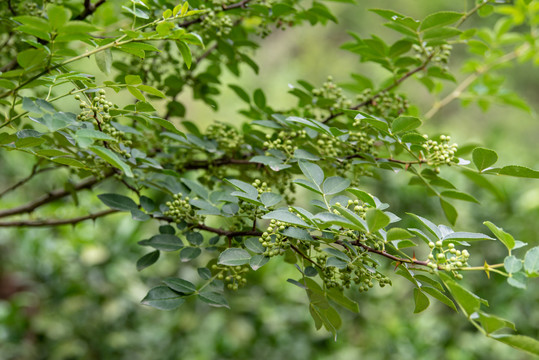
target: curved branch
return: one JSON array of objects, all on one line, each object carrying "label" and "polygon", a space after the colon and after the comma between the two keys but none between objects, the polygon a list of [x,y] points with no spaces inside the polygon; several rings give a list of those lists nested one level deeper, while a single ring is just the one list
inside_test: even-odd
[{"label": "curved branch", "polygon": [[[61,189],[56,189],[31,202],[14,208],[2,210],[0,212],[0,218],[26,213],[31,213],[37,208],[41,206],[59,199],[71,194],[71,190]],[[114,173],[110,172],[112,173],[106,174],[104,178],[100,179],[93,177],[88,178],[74,185],[72,191],[77,191],[85,189],[89,189],[106,178],[111,176]]]},{"label": "curved branch", "polygon": [[0,222],[0,227],[46,227],[51,226],[70,225],[74,225],[80,222],[88,220],[94,220],[100,217],[119,212],[118,210],[110,209],[84,216],[68,219],[55,219],[33,220],[22,220],[16,221]]},{"label": "curved branch", "polygon": [[29,181],[35,176],[41,173],[59,168],[57,167],[49,167],[45,168],[37,169],[38,165],[37,163],[36,165],[34,165],[30,174],[26,177],[2,191],[0,193],[0,197],[1,197],[23,185]]},{"label": "curved branch", "polygon": [[[429,55],[425,61],[419,66],[411,70],[398,79],[390,85],[374,94],[368,99],[348,109],[351,110],[357,110],[362,107],[369,104],[374,100],[379,97],[385,92],[392,90],[398,86],[407,79],[413,75],[425,69],[432,59],[434,55],[434,51],[433,53]],[[339,113],[332,114],[321,122],[325,123],[339,116],[344,114],[344,112],[337,112]]]},{"label": "curved branch", "polygon": [[92,4],[90,0],[85,0],[84,3],[84,10],[78,15],[73,19],[76,20],[83,20],[87,17],[93,14],[97,9],[100,6],[106,2],[106,0],[100,0],[98,1],[94,4]]}]

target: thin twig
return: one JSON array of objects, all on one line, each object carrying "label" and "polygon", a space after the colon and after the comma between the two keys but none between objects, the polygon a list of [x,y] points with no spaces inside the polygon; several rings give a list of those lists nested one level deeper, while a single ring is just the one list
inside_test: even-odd
[{"label": "thin twig", "polygon": [[0,197],[1,197],[23,185],[32,179],[35,175],[48,171],[56,169],[58,169],[58,167],[50,167],[38,169],[39,164],[35,164],[32,169],[31,173],[29,175],[1,192],[0,193]]},{"label": "thin twig", "polygon": [[[374,94],[366,100],[348,109],[351,110],[357,110],[362,107],[369,104],[374,100],[379,97],[384,93],[390,91],[398,86],[407,79],[413,75],[425,69],[432,59],[434,55],[434,52],[427,57],[427,59],[421,65],[411,70],[395,81],[390,85]],[[345,113],[343,112],[339,112],[330,115],[321,122],[325,123]]]},{"label": "thin twig", "polygon": [[496,66],[515,59],[521,54],[529,49],[529,45],[525,44],[524,46],[511,52],[506,54],[490,64],[485,65],[481,67],[474,73],[470,75],[461,82],[451,93],[446,96],[441,100],[434,103],[430,110],[425,114],[425,118],[428,119],[432,118],[440,109],[446,106],[454,100],[460,97],[465,90],[476,80],[483,74],[487,72]]},{"label": "thin twig", "polygon": [[[2,210],[0,212],[0,218],[21,214],[25,213],[29,213],[33,212],[36,208],[54,201],[64,197],[71,194],[71,191],[66,189],[56,189],[33,201],[23,205],[14,208]],[[113,174],[111,171],[110,173],[106,174],[104,178],[99,179],[95,177],[91,177],[84,180],[73,186],[73,191],[78,191],[91,188]]]},{"label": "thin twig", "polygon": [[80,222],[88,220],[94,220],[100,217],[106,216],[110,214],[117,213],[119,210],[111,209],[106,210],[84,216],[68,219],[54,219],[32,220],[22,220],[14,221],[0,222],[0,227],[46,227],[51,226],[70,225],[74,225]]}]

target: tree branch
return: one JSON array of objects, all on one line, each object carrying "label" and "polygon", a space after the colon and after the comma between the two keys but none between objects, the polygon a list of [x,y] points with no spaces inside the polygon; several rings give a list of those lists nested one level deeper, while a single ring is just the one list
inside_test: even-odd
[{"label": "tree branch", "polygon": [[[41,206],[59,199],[71,194],[71,190],[61,189],[56,189],[44,195],[33,201],[23,205],[14,208],[2,210],[0,212],[0,218],[26,213],[31,213],[37,208]],[[74,185],[73,190],[77,191],[85,189],[89,189],[106,178],[111,176],[114,173],[110,172],[111,173],[106,174],[104,179],[100,179],[93,177],[88,178]]]},{"label": "tree branch", "polygon": [[218,228],[210,227],[203,224],[198,224],[191,227],[214,233],[225,237],[230,238],[238,236],[261,236],[263,232],[250,230],[248,231],[229,231]]},{"label": "tree branch", "polygon": [[210,166],[220,166],[232,164],[248,165],[256,165],[256,163],[252,163],[247,159],[223,158],[214,160],[195,160],[188,163],[183,166],[183,170],[191,170],[204,169]]},{"label": "tree branch", "polygon": [[9,192],[14,190],[23,185],[32,179],[35,175],[48,171],[53,170],[59,168],[57,167],[51,167],[38,169],[39,164],[35,164],[32,169],[31,173],[27,176],[11,186],[0,192],[0,198]]},{"label": "tree branch", "polygon": [[106,0],[100,0],[95,3],[96,4],[91,4],[91,0],[84,0],[84,10],[78,15],[73,19],[76,20],[83,20],[94,13],[97,9],[100,6],[106,2]]},{"label": "tree branch", "polygon": [[[398,79],[390,85],[374,94],[368,99],[350,108],[349,110],[357,110],[362,107],[369,104],[374,100],[379,97],[385,92],[387,92],[395,88],[407,79],[413,75],[425,69],[432,59],[434,55],[434,51],[433,53],[429,55],[425,61],[419,66],[411,70]],[[344,114],[344,112],[338,112],[330,115],[325,119],[321,122],[325,123],[339,116]]]},{"label": "tree branch", "polygon": [[[223,11],[227,11],[239,8],[245,8],[246,6],[251,0],[242,0],[240,2],[228,5],[222,5],[221,7]],[[191,20],[185,22],[180,24],[180,27],[185,28],[191,25],[202,22],[204,20],[205,16],[201,16],[201,17]]]},{"label": "tree branch", "polygon": [[68,219],[54,219],[32,220],[24,220],[14,221],[0,222],[0,227],[46,227],[51,226],[70,225],[74,225],[80,222],[88,220],[94,220],[100,217],[106,216],[110,214],[117,213],[119,210],[111,209],[106,210],[84,216]]}]

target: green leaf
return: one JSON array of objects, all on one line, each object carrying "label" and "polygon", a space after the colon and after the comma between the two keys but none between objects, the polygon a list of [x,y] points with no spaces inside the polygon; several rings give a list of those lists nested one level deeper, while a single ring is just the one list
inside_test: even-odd
[{"label": "green leaf", "polygon": [[314,183],[310,181],[302,179],[294,179],[293,182],[294,183],[299,185],[311,191],[321,195],[323,194],[322,191],[319,190],[319,186],[318,186]]},{"label": "green leaf", "polygon": [[392,125],[392,129],[393,133],[407,132],[415,129],[419,127],[422,123],[418,118],[409,116],[401,116],[399,117],[393,121]]},{"label": "green leaf", "polygon": [[523,266],[522,262],[523,261],[512,255],[508,256],[504,259],[504,266],[507,272],[510,273],[515,273],[522,269],[522,265]]},{"label": "green leaf", "polygon": [[159,286],[150,290],[146,296],[141,302],[142,304],[146,305],[162,310],[172,310],[177,308],[183,304],[186,300],[179,293],[175,292],[166,286]]},{"label": "green leaf", "polygon": [[533,338],[521,335],[499,334],[501,335],[491,335],[491,339],[492,338],[500,342],[504,343],[513,347],[530,353],[539,356],[539,341]]},{"label": "green leaf", "polygon": [[537,247],[532,248],[529,250],[527,252],[524,259],[524,268],[527,272],[531,274],[537,272],[539,272],[539,246],[535,246]]},{"label": "green leaf", "polygon": [[57,29],[64,25],[71,17],[71,11],[61,6],[56,5],[52,4],[47,4],[47,16],[52,29]]},{"label": "green leaf", "polygon": [[109,75],[111,71],[112,63],[112,54],[111,50],[107,48],[103,51],[101,51],[95,54],[95,60],[97,65],[100,70],[101,71],[107,75]]},{"label": "green leaf", "polygon": [[366,221],[359,216],[359,215],[348,209],[342,206],[335,206],[334,209],[336,210],[343,216],[348,220],[354,224],[362,231],[366,231],[367,229],[367,225]]},{"label": "green leaf", "polygon": [[235,92],[238,97],[239,97],[244,101],[249,104],[250,103],[250,99],[248,94],[240,87],[232,84],[227,85]]},{"label": "green leaf", "polygon": [[140,271],[152,265],[159,259],[160,253],[157,249],[143,256],[139,259],[137,260],[136,267],[138,271]]},{"label": "green leaf", "polygon": [[29,69],[33,67],[40,67],[43,63],[47,55],[42,49],[28,49],[18,53],[16,57],[18,63],[21,67],[25,69]]},{"label": "green leaf", "polygon": [[337,194],[338,193],[343,191],[347,189],[350,184],[350,180],[344,178],[339,176],[333,176],[326,179],[323,184],[323,190],[324,194],[329,195]]},{"label": "green leaf", "polygon": [[438,239],[442,239],[443,236],[441,232],[437,226],[429,220],[422,217],[414,214],[412,213],[407,213],[407,214],[412,216],[416,219],[423,225],[427,228],[428,231]]},{"label": "green leaf", "polygon": [[174,124],[168,120],[157,117],[151,117],[151,120],[156,123],[160,126],[174,133],[183,137],[185,137],[185,134],[176,128]]},{"label": "green leaf", "polygon": [[494,151],[489,149],[478,147],[473,150],[472,154],[472,158],[475,165],[480,172],[496,163],[498,159],[498,154]]},{"label": "green leaf", "polygon": [[355,313],[359,313],[359,308],[358,303],[350,299],[344,295],[341,291],[336,288],[332,288],[327,291],[327,296],[333,301],[339,305]]},{"label": "green leaf", "polygon": [[488,334],[492,333],[500,329],[505,328],[510,328],[516,330],[514,323],[502,318],[480,311],[478,313],[480,322],[482,326]]},{"label": "green leaf", "polygon": [[274,193],[265,192],[260,195],[260,200],[264,205],[267,208],[275,205],[279,203],[282,199],[282,195]]},{"label": "green leaf", "polygon": [[420,289],[424,292],[438,300],[449,307],[458,312],[457,307],[456,309],[455,305],[452,300],[448,298],[448,297],[438,290],[432,287],[424,286]]},{"label": "green leaf", "polygon": [[389,216],[382,211],[378,209],[369,208],[366,213],[366,220],[368,227],[370,233],[373,233],[383,228],[389,224],[391,220]]},{"label": "green leaf", "polygon": [[190,244],[197,246],[201,245],[203,242],[203,235],[198,232],[190,232],[186,234],[186,238]]},{"label": "green leaf", "polygon": [[184,245],[180,238],[174,235],[168,234],[159,234],[155,235],[146,242],[146,244],[158,250],[165,251],[175,251],[180,249],[184,247]]},{"label": "green leaf", "polygon": [[324,173],[322,169],[317,165],[313,163],[306,161],[300,160],[298,163],[300,168],[302,172],[305,176],[319,187],[322,183],[324,179]]},{"label": "green leaf", "polygon": [[308,224],[303,220],[296,215],[286,210],[276,210],[268,213],[263,216],[262,215],[262,219],[273,219],[287,223],[304,227],[308,227]]},{"label": "green leaf", "polygon": [[126,75],[125,78],[125,83],[129,85],[135,85],[142,84],[142,79],[137,75]]},{"label": "green leaf", "polygon": [[527,278],[525,274],[521,272],[516,272],[518,273],[512,273],[510,277],[507,278],[507,280],[508,284],[514,287],[521,289],[526,289],[527,285]]},{"label": "green leaf", "polygon": [[260,254],[256,254],[258,255],[254,255],[249,261],[249,264],[251,268],[255,271],[257,270],[264,265],[269,261],[269,257]]},{"label": "green leaf", "polygon": [[364,203],[370,205],[374,207],[376,207],[376,202],[375,202],[373,197],[369,194],[364,191],[354,188],[350,188],[346,190],[355,196]]},{"label": "green leaf", "polygon": [[419,313],[427,309],[430,304],[430,302],[428,298],[422,291],[417,288],[414,288],[414,296],[415,306],[414,313]]},{"label": "green leaf", "polygon": [[237,179],[225,179],[223,180],[236,188],[249,195],[255,199],[258,197],[258,190],[252,185]]},{"label": "green leaf", "polygon": [[453,232],[448,234],[443,237],[444,242],[450,242],[450,240],[463,241],[471,241],[492,240],[496,240],[486,235],[481,233],[459,232]]},{"label": "green leaf", "polygon": [[136,87],[129,85],[128,84],[127,89],[136,99],[137,99],[144,102],[146,101],[146,99],[140,90],[139,91]]},{"label": "green leaf", "polygon": [[454,298],[460,305],[469,318],[474,312],[479,310],[481,303],[483,303],[488,306],[488,302],[486,300],[482,299],[468,290],[459,285],[446,274],[440,272],[440,276],[443,280],[445,284]]},{"label": "green leaf", "polygon": [[190,69],[192,64],[192,54],[190,49],[188,45],[184,42],[180,41],[176,41],[177,46],[183,58],[187,68]]},{"label": "green leaf", "polygon": [[266,99],[264,94],[261,89],[256,89],[253,94],[253,100],[256,106],[260,109],[265,109],[266,105]]},{"label": "green leaf", "polygon": [[83,34],[95,31],[99,29],[98,27],[87,22],[74,20],[76,21],[70,21],[68,22],[59,29],[59,32],[62,33],[68,34],[72,33]]},{"label": "green leaf", "polygon": [[460,200],[472,202],[476,203],[480,202],[474,197],[466,193],[454,190],[446,190],[448,191],[443,191],[441,194],[442,196]]},{"label": "green leaf", "polygon": [[137,210],[138,208],[137,204],[130,198],[122,195],[111,193],[101,194],[97,197],[106,205],[113,209],[116,209],[122,211],[126,211]]},{"label": "green leaf", "polygon": [[448,202],[440,198],[440,203],[446,217],[450,224],[455,225],[458,215],[458,214],[455,208]]},{"label": "green leaf", "polygon": [[345,262],[350,262],[351,260],[346,254],[339,250],[332,248],[324,248],[323,250],[329,254],[336,257],[337,258],[344,261]]},{"label": "green leaf", "polygon": [[40,145],[44,143],[45,139],[38,137],[23,137],[25,138],[21,138],[16,141],[15,142],[15,147],[18,148],[35,147]]},{"label": "green leaf", "polygon": [[288,237],[301,240],[308,241],[313,241],[312,237],[307,230],[293,227],[287,227],[287,228],[279,232],[282,234]]},{"label": "green leaf", "polygon": [[134,177],[130,167],[113,152],[106,148],[99,146],[92,146],[88,148],[93,151],[97,155],[110,164],[115,167],[123,171],[125,175],[129,177]]},{"label": "green leaf", "polygon": [[500,169],[498,173],[500,175],[506,175],[516,177],[533,178],[538,179],[539,177],[539,171],[534,170],[526,167],[514,165],[510,165],[512,166],[506,166]]},{"label": "green leaf", "polygon": [[444,290],[441,284],[436,280],[431,278],[424,275],[419,274],[415,274],[415,279],[419,281],[424,284],[430,285],[430,286],[439,290],[440,291],[444,291]]},{"label": "green leaf", "polygon": [[122,10],[123,9],[136,17],[144,19],[149,19],[149,17],[148,13],[141,9],[137,8],[136,7],[132,8],[126,6],[122,6]]},{"label": "green leaf", "polygon": [[201,248],[195,247],[184,247],[180,252],[180,261],[183,262],[187,262],[192,260],[198,257],[202,252]]},{"label": "green leaf", "polygon": [[245,250],[240,248],[228,248],[220,254],[218,261],[219,264],[230,266],[235,266],[247,264],[252,256]]},{"label": "green leaf", "polygon": [[209,305],[215,307],[224,307],[229,308],[228,302],[227,301],[222,294],[215,292],[203,292],[199,294],[198,293],[198,298]]},{"label": "green leaf", "polygon": [[258,237],[251,237],[247,239],[246,239],[244,243],[246,248],[251,251],[257,254],[262,254],[265,250],[265,249],[260,242]]},{"label": "green leaf", "polygon": [[432,14],[428,15],[421,23],[420,28],[421,31],[435,27],[439,27],[452,24],[456,22],[463,17],[464,14],[456,12],[448,11],[439,12]]},{"label": "green leaf", "polygon": [[162,98],[166,98],[166,95],[157,89],[148,85],[142,84],[137,86],[138,89],[152,95]]},{"label": "green leaf", "polygon": [[408,231],[404,229],[400,228],[392,228],[387,231],[386,237],[387,241],[390,241],[402,239],[408,239],[413,237],[414,235],[412,234]]},{"label": "green leaf", "polygon": [[506,232],[501,228],[499,228],[494,224],[491,222],[487,221],[483,223],[483,224],[488,227],[497,238],[506,246],[509,251],[515,247],[515,240],[514,240],[513,236]]},{"label": "green leaf", "polygon": [[177,292],[185,294],[190,294],[195,292],[196,290],[196,286],[190,282],[186,280],[179,278],[174,278],[170,277],[163,280],[163,281],[168,287]]}]

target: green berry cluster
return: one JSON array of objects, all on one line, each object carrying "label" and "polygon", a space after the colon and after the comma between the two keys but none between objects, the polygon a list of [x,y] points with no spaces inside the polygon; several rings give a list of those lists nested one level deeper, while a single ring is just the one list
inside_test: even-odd
[{"label": "green berry cluster", "polygon": [[[96,129],[116,139],[117,144],[110,144],[110,146],[114,151],[128,158],[132,156],[124,146],[130,147],[132,144],[128,134],[115,128],[111,123],[112,116],[110,115],[110,111],[113,106],[113,102],[107,101],[105,90],[101,89],[91,100],[90,104],[83,100],[80,95],[75,95],[75,99],[79,102],[79,106],[82,110],[76,119],[83,121],[89,121],[94,125]],[[116,146],[123,143],[124,147]]]},{"label": "green berry cluster", "polygon": [[327,261],[330,256],[319,247],[313,249],[318,253],[311,258],[321,267],[320,276],[328,288],[337,288],[342,290],[345,288],[350,288],[353,284],[357,285],[360,292],[367,291],[374,286],[374,281],[378,281],[380,288],[391,283],[390,279],[375,270],[376,264],[367,257],[362,256],[348,263],[343,269],[335,266],[327,266]]},{"label": "green berry cluster", "polygon": [[452,137],[444,135],[440,135],[439,142],[431,139],[428,139],[428,135],[422,135],[427,141],[422,145],[425,150],[426,154],[427,164],[435,166],[445,164],[449,164],[455,160],[455,153],[459,146],[455,143],[450,145],[449,143]]},{"label": "green berry cluster", "polygon": [[452,45],[448,44],[443,44],[438,46],[432,46],[422,47],[418,45],[413,45],[413,49],[416,54],[414,57],[419,61],[424,62],[427,58],[431,57],[433,62],[445,69],[447,69],[447,66],[452,49]]},{"label": "green berry cluster", "polygon": [[165,211],[163,215],[171,217],[174,222],[177,223],[181,222],[183,220],[191,223],[195,222],[197,223],[202,222],[202,218],[196,214],[196,210],[193,208],[189,202],[190,198],[188,197],[183,198],[183,194],[179,193],[173,196],[174,200],[165,203],[169,210]]},{"label": "green berry cluster", "polygon": [[468,260],[470,256],[469,252],[466,250],[457,250],[454,243],[449,243],[445,249],[444,249],[442,240],[439,240],[435,243],[430,241],[429,246],[431,251],[428,257],[429,261],[428,266],[433,270],[439,269],[440,270],[452,271],[456,279],[462,279],[463,277],[461,274],[457,273],[457,270],[468,265]]},{"label": "green berry cluster", "polygon": [[347,207],[356,213],[362,218],[365,219],[366,217],[366,212],[368,207],[361,204],[362,203],[358,200],[353,200],[349,199],[348,202]]},{"label": "green berry cluster", "polygon": [[265,249],[264,256],[270,257],[277,256],[283,254],[286,250],[290,248],[290,244],[287,240],[287,237],[279,233],[279,231],[283,231],[286,227],[284,223],[272,219],[269,226],[259,239],[259,241]]},{"label": "green berry cluster", "polygon": [[264,182],[259,179],[255,179],[252,183],[251,185],[256,188],[259,194],[261,194],[267,192],[271,192],[272,190],[272,188],[268,186],[267,182]]},{"label": "green berry cluster", "polygon": [[[231,17],[227,15],[222,12],[216,12],[211,9],[204,17],[201,23],[202,27],[207,30],[214,30],[217,36],[220,37],[229,34],[233,26],[233,22]],[[211,37],[209,33],[205,33],[207,37]]]},{"label": "green berry cluster", "polygon": [[365,153],[374,154],[374,146],[375,140],[368,135],[367,133],[359,131],[351,131],[347,140],[343,141],[336,137],[325,134],[321,134],[317,137],[316,146],[320,154],[325,157],[342,158],[359,153]]},{"label": "green berry cluster", "polygon": [[218,271],[217,279],[224,280],[227,284],[227,288],[235,291],[244,286],[247,282],[245,275],[250,270],[248,265],[242,266],[224,266],[215,264],[211,266],[213,271]]},{"label": "green berry cluster", "polygon": [[[266,134],[266,140],[263,144],[264,148],[268,149],[274,149],[282,151],[290,157],[291,157],[298,148],[297,143],[298,139],[305,139],[307,135],[305,130],[293,131],[290,132],[282,130],[276,135]],[[266,155],[270,155],[268,152]]]},{"label": "green berry cluster", "polygon": [[336,108],[340,109],[344,108],[348,108],[352,106],[352,102],[344,94],[343,89],[336,84],[335,83],[332,76],[328,76],[327,81],[323,83],[322,87],[313,89],[311,92],[314,97],[313,104],[322,103],[327,107],[331,109]]},{"label": "green berry cluster", "polygon": [[243,143],[243,138],[236,129],[229,125],[224,123],[216,122],[208,127],[206,131],[206,137],[217,142],[220,150],[224,151],[226,153],[233,153],[240,149]]},{"label": "green berry cluster", "polygon": [[[371,89],[366,89],[356,97],[357,102],[361,104],[365,104],[362,108],[364,112],[385,118],[395,118],[406,112],[409,106],[408,100],[402,95],[390,92],[382,92],[376,97]],[[360,126],[360,121],[359,119],[354,122],[354,126]]]}]

